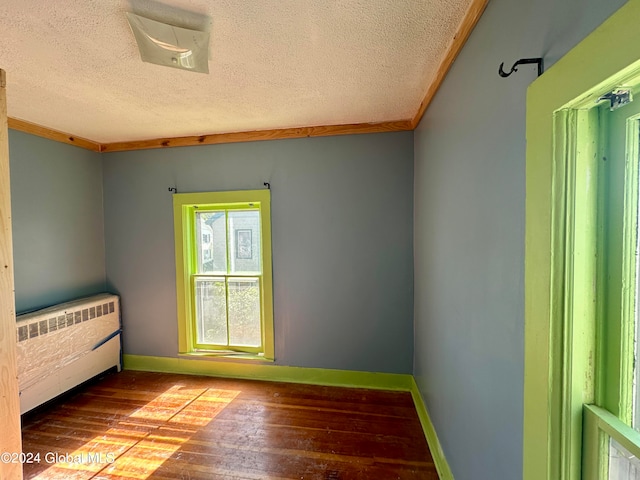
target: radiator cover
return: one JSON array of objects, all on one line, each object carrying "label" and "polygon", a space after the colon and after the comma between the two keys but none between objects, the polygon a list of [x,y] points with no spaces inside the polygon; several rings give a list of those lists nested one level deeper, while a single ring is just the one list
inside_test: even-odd
[{"label": "radiator cover", "polygon": [[18,377],[20,392],[21,413],[24,413],[114,366],[120,371],[121,366],[120,337],[121,326],[119,296],[110,294],[101,294],[76,300],[18,316],[16,324]]}]

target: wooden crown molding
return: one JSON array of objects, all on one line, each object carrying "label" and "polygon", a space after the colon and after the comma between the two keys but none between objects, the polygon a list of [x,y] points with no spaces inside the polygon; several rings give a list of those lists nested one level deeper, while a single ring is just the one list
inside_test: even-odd
[{"label": "wooden crown molding", "polygon": [[252,131],[202,135],[196,136],[174,137],[147,140],[107,143],[103,144],[21,120],[9,118],[8,123],[9,128],[64,143],[76,146],[100,153],[186,146],[194,146],[281,139],[330,136],[401,131],[409,131],[413,129],[410,120],[374,123],[347,124]]},{"label": "wooden crown molding", "polygon": [[458,55],[466,43],[471,33],[477,24],[485,9],[489,0],[472,0],[471,4],[468,9],[449,46],[442,61],[437,69],[436,74],[426,88],[426,92],[417,112],[411,121],[412,129],[416,128],[441,85],[443,81]]},{"label": "wooden crown molding", "polygon": [[363,123],[304,127],[202,135],[107,143],[103,144],[84,138],[51,129],[32,123],[12,118],[8,119],[9,128],[98,152],[112,152],[173,147],[207,145],[268,140],[329,136],[415,130],[458,55],[484,12],[489,0],[472,0],[470,5],[449,46],[433,78],[427,86],[425,95],[414,117],[408,120],[373,123]]},{"label": "wooden crown molding", "polygon": [[140,141],[110,143],[102,145],[101,152],[128,151],[146,149],[219,144],[268,140],[329,136],[400,131],[412,130],[410,120],[402,121],[335,125],[279,129],[191,136],[155,139]]},{"label": "wooden crown molding", "polygon": [[84,138],[55,130],[29,122],[13,118],[8,118],[8,128],[15,130],[20,131],[52,140],[76,146],[97,152],[101,151],[101,144]]}]

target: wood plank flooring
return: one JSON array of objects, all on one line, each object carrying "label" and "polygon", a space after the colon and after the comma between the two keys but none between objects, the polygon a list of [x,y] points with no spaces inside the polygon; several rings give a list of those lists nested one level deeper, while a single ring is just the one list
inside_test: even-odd
[{"label": "wood plank flooring", "polygon": [[23,452],[34,462],[24,464],[24,478],[29,479],[224,479],[351,480],[438,479],[410,394],[406,393],[226,379],[181,375],[124,371],[111,374],[67,397],[23,418]]}]

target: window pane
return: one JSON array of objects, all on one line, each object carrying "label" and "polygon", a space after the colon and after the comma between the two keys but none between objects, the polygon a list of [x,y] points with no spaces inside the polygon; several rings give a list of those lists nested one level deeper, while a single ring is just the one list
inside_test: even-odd
[{"label": "window pane", "polygon": [[195,280],[196,327],[197,329],[197,343],[213,344],[220,345],[227,345],[226,299],[225,284],[225,278],[209,278],[205,279],[199,278]]},{"label": "window pane", "polygon": [[260,214],[259,210],[245,210],[241,211],[228,211],[229,232],[230,268],[229,273],[235,274],[244,273],[261,273],[261,263],[260,252],[261,248],[260,227]]},{"label": "window pane", "polygon": [[229,278],[228,282],[229,322],[229,340],[231,345],[257,347],[261,345],[260,307],[260,301],[259,278]]},{"label": "window pane", "polygon": [[609,480],[640,480],[640,460],[629,452],[617,442],[611,438],[610,442],[609,461]]},{"label": "window pane", "polygon": [[227,241],[225,225],[225,211],[206,211],[196,213],[196,232],[197,258],[197,273],[227,273]]}]

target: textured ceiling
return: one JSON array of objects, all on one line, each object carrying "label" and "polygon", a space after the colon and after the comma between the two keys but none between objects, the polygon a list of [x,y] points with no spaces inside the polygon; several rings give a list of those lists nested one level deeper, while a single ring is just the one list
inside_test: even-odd
[{"label": "textured ceiling", "polygon": [[[406,120],[413,117],[472,0],[166,0],[162,3],[146,0],[0,0],[0,67],[7,72],[8,115],[12,117],[104,143],[181,136],[309,126]],[[142,62],[125,16],[126,11],[185,28],[210,31],[210,74],[199,74]]]}]

